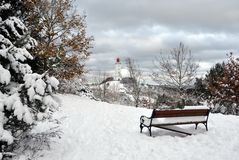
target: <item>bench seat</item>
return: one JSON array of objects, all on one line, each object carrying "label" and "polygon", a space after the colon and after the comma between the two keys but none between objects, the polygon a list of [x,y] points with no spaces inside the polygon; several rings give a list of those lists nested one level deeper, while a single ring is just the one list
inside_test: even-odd
[{"label": "bench seat", "polygon": [[162,125],[160,124],[165,125],[176,124],[176,123],[180,124],[181,123],[197,123],[197,122],[199,123],[205,121],[206,121],[207,116],[206,118],[206,116],[190,116],[186,117],[176,117],[160,118],[156,118],[152,119],[152,122],[151,121],[151,119],[150,119],[143,117],[144,124],[148,126],[150,125],[151,122],[151,126],[152,125],[159,125],[157,124]]},{"label": "bench seat", "polygon": [[167,127],[165,126],[175,125],[190,124],[194,124],[196,125],[195,129],[197,129],[197,125],[200,123],[204,124],[206,128],[206,130],[208,130],[207,123],[210,110],[209,108],[201,107],[197,107],[194,109],[191,107],[186,107],[186,109],[178,110],[180,109],[170,110],[160,110],[154,109],[152,113],[151,117],[141,116],[140,119],[140,130],[142,133],[142,129],[145,127],[149,129],[150,137],[151,135],[151,127],[155,127],[169,130],[177,132],[186,134],[191,135],[191,134],[186,132],[182,132],[177,130],[170,129]]}]

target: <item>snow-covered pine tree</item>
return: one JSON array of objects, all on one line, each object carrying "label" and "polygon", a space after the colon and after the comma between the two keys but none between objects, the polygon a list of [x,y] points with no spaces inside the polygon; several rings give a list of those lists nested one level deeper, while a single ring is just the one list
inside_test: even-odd
[{"label": "snow-covered pine tree", "polygon": [[[52,97],[52,92],[56,89],[59,82],[54,77],[50,77],[45,73],[41,75],[32,72],[31,67],[26,63],[28,59],[33,59],[32,55],[27,51],[37,45],[36,41],[28,35],[28,30],[18,17],[13,14],[21,11],[13,10],[13,5],[18,2],[15,0],[4,0],[0,2],[0,145],[6,145],[8,148],[16,139],[20,134],[30,129],[34,122],[35,121],[43,118],[51,107],[57,107],[57,102]],[[5,155],[1,150],[0,155],[0,160]]]}]

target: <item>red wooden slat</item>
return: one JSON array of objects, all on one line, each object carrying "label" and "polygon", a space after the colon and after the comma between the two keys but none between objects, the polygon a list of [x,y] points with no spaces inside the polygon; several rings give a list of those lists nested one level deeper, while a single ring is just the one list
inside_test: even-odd
[{"label": "red wooden slat", "polygon": [[209,112],[209,110],[207,109],[189,109],[187,110],[154,110],[152,117],[153,118],[169,117],[178,117],[193,116],[207,116]]}]

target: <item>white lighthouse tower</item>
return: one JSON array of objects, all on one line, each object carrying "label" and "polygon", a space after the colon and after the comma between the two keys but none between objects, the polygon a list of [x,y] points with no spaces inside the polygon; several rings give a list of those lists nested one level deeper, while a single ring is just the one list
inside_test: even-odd
[{"label": "white lighthouse tower", "polygon": [[115,69],[115,80],[119,80],[117,81],[121,80],[121,65],[120,58],[116,58]]}]

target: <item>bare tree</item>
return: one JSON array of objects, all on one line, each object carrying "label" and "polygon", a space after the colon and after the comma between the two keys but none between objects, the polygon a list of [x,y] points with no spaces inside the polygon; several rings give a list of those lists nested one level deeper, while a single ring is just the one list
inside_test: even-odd
[{"label": "bare tree", "polygon": [[153,70],[152,79],[160,84],[163,84],[171,86],[177,88],[180,93],[185,89],[185,87],[191,84],[196,75],[196,72],[199,66],[198,65],[194,60],[191,54],[191,50],[190,50],[186,47],[184,45],[181,41],[178,47],[171,50],[168,56],[165,56],[161,53],[160,57],[156,57],[156,59],[154,62],[156,70],[154,72]]},{"label": "bare tree", "polygon": [[94,78],[95,88],[93,90],[96,97],[104,101],[106,101],[107,86],[106,81],[106,80],[108,76],[106,72],[103,72],[99,71]]},{"label": "bare tree", "polygon": [[142,89],[141,85],[142,79],[142,73],[140,69],[135,65],[134,61],[129,58],[127,58],[126,61],[126,65],[130,74],[131,82],[131,92],[130,90],[132,97],[133,95],[135,106],[138,107],[140,102],[140,96]]}]

